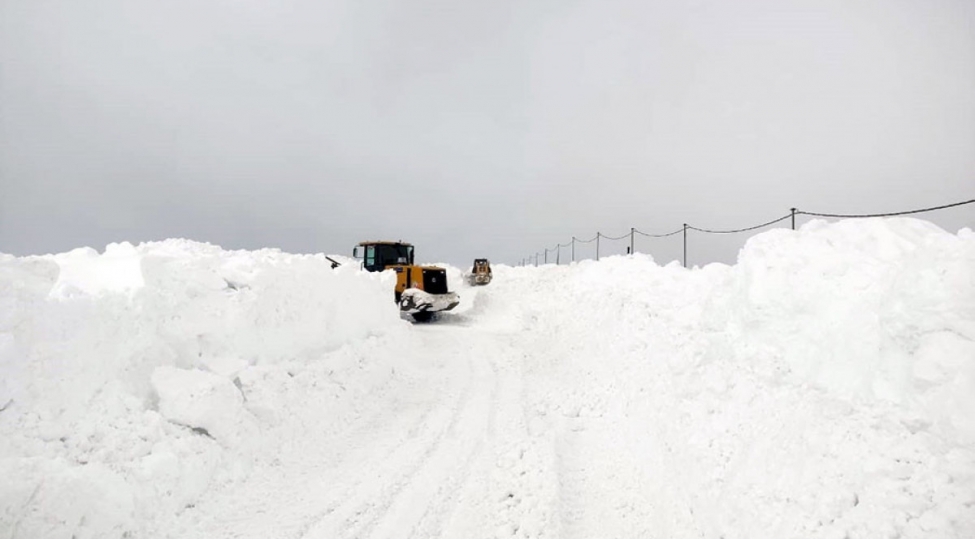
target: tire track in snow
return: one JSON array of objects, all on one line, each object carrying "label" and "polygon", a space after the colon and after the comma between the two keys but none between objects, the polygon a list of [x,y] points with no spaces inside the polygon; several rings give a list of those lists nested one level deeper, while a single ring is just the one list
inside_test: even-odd
[{"label": "tire track in snow", "polygon": [[[379,536],[402,536],[405,529],[413,529],[431,507],[430,502],[436,500],[437,488],[453,470],[458,478],[463,479],[467,470],[483,444],[483,437],[479,437],[467,427],[459,434],[458,427],[464,425],[475,426],[479,411],[485,406],[490,407],[490,397],[485,405],[470,406],[484,401],[484,392],[476,392],[475,378],[476,364],[483,367],[483,361],[476,362],[470,358],[469,347],[459,338],[453,336],[445,360],[455,365],[461,356],[466,356],[466,381],[453,407],[437,409],[435,416],[442,419],[423,431],[431,436],[422,438],[426,444],[397,451],[389,462],[390,476],[396,478],[391,482],[376,482],[355,487],[358,491],[353,500],[328,513],[320,522],[306,532],[310,536],[335,535],[365,537],[380,529]],[[460,465],[452,469],[448,465],[459,461]],[[461,422],[473,414],[474,418],[465,423]],[[442,348],[446,343],[436,343]],[[458,456],[467,456],[462,461]]]},{"label": "tire track in snow", "polygon": [[[458,416],[458,420],[433,456],[397,496],[396,500],[376,526],[364,532],[366,536],[380,537],[403,536],[407,530],[410,537],[434,537],[485,536],[485,531],[496,531],[501,537],[518,530],[525,515],[536,511],[537,507],[522,508],[520,516],[510,516],[514,499],[508,496],[515,491],[522,497],[534,491],[535,484],[525,481],[525,468],[518,468],[532,459],[524,460],[527,434],[524,419],[524,409],[521,400],[512,398],[523,394],[520,373],[502,372],[501,359],[516,359],[510,339],[503,335],[481,335],[476,345],[477,360],[472,365],[471,372],[477,391]],[[473,336],[460,334],[456,339],[470,350]],[[484,489],[493,479],[497,487]],[[516,453],[517,458],[504,458]],[[499,432],[504,441],[498,441]],[[490,380],[490,384],[478,384]]]},{"label": "tire track in snow", "polygon": [[[463,489],[471,480],[475,462],[484,454],[486,445],[492,444],[495,432],[495,423],[501,381],[498,375],[496,361],[488,356],[487,361],[490,371],[489,375],[493,383],[487,405],[488,412],[485,424],[485,432],[479,436],[475,432],[473,449],[468,450],[464,449],[458,454],[467,456],[463,463],[444,478],[432,485],[437,485],[435,492],[426,499],[439,502],[428,506],[416,522],[410,533],[410,537],[438,537],[442,535],[444,524],[460,502],[459,496]],[[434,489],[428,484],[426,489],[415,490],[413,498],[419,500]],[[461,445],[468,445],[469,439],[463,437],[459,439]]]},{"label": "tire track in snow", "polygon": [[[534,440],[528,425],[534,419],[524,411],[529,390],[524,383],[522,338],[478,328],[451,326],[417,327],[425,356],[411,376],[384,387],[375,408],[363,408],[363,416],[338,434],[291,429],[294,441],[273,465],[263,464],[241,482],[215,490],[181,518],[182,536],[201,536],[340,537],[542,535],[550,529],[551,507],[551,443],[543,438]],[[299,425],[315,426],[314,415],[296,419]],[[539,513],[549,518],[537,520]]]},{"label": "tire track in snow", "polygon": [[657,483],[645,466],[646,457],[634,454],[629,435],[618,430],[618,425],[598,418],[567,418],[564,430],[556,442],[559,500],[559,537],[647,537],[653,535],[653,525],[656,508],[648,494],[653,492]]},{"label": "tire track in snow", "polygon": [[525,383],[524,358],[518,343],[507,334],[492,336],[500,343],[504,343],[504,351],[496,358],[508,360],[498,366],[498,392],[488,432],[492,434],[480,459],[473,465],[467,482],[458,487],[456,504],[439,532],[444,537],[552,537],[553,501],[556,494],[551,487],[554,479],[549,424],[545,411],[534,405],[534,391]]},{"label": "tire track in snow", "polygon": [[[380,461],[397,451],[399,442],[395,436],[396,431],[416,432],[425,424],[430,408],[404,407],[391,412],[385,411],[372,414],[331,439],[320,434],[300,441],[270,466],[256,470],[242,485],[232,485],[205,498],[181,517],[186,535],[202,535],[202,531],[214,531],[207,535],[290,537],[301,536],[309,525],[310,516],[321,515],[323,507],[334,506],[335,493],[331,486],[340,485],[349,468],[356,469],[362,461]],[[336,439],[346,444],[335,444]]]},{"label": "tire track in snow", "polygon": [[[375,471],[385,471],[388,464],[394,462],[393,458],[403,453],[403,437],[398,437],[394,434],[404,432],[404,426],[394,421],[385,423],[387,428],[382,435],[364,438],[355,448],[367,457],[355,463],[347,464],[354,470],[366,470],[371,474]],[[336,483],[344,486],[338,490],[331,488],[332,484],[322,482],[318,490],[326,495],[325,500],[317,505],[314,515],[306,518],[297,536],[302,537],[308,536],[310,530],[318,526],[323,520],[343,507],[361,490],[361,483],[342,484],[347,476],[344,466],[333,467]],[[423,429],[429,422],[434,409],[426,408],[405,430],[405,439],[409,442],[416,441],[427,430]]]},{"label": "tire track in snow", "polygon": [[[439,410],[434,414],[430,414],[420,427],[418,432],[402,445],[394,445],[393,450],[380,459],[370,460],[368,464],[358,467],[367,471],[366,476],[347,488],[342,495],[338,496],[333,504],[329,504],[321,517],[315,519],[300,536],[307,537],[361,537],[374,521],[380,518],[392,503],[392,499],[431,456],[449,429],[450,416]],[[466,399],[463,393],[457,398],[458,402]]]}]

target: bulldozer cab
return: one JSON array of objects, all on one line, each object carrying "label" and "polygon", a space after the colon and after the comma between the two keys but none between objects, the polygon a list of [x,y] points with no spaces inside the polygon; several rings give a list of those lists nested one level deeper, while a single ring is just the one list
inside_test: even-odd
[{"label": "bulldozer cab", "polygon": [[354,257],[363,261],[363,268],[370,272],[380,272],[391,266],[412,266],[414,262],[414,249],[411,244],[395,242],[361,242],[353,251]]}]

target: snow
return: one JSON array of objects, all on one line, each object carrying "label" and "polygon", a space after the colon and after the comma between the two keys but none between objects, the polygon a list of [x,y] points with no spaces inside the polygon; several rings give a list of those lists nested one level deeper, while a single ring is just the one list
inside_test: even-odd
[{"label": "snow", "polygon": [[158,410],[165,419],[175,424],[187,426],[215,439],[226,446],[237,446],[254,424],[243,406],[243,397],[232,381],[225,376],[196,369],[188,370],[165,366],[160,366],[154,370],[151,380],[153,389],[158,398]]},{"label": "snow", "polygon": [[182,239],[20,259],[0,254],[0,527],[4,536],[618,537],[673,536],[972,537],[975,533],[975,255],[975,234],[966,229],[953,235],[919,219],[810,221],[798,231],[774,230],[750,238],[736,264],[687,269],[640,254],[534,268],[495,265],[491,285],[468,288],[459,269],[448,266],[448,280],[462,304],[432,324],[412,325],[401,318],[392,299],[393,276],[362,272],[354,262],[334,269],[324,255],[293,255],[273,250],[231,251]]}]

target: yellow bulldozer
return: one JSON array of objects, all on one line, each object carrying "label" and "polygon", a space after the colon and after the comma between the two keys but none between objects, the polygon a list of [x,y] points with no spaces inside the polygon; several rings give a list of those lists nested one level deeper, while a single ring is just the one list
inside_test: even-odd
[{"label": "yellow bulldozer", "polygon": [[362,260],[362,267],[369,272],[379,272],[389,269],[394,270],[397,275],[394,297],[402,313],[407,313],[417,322],[425,322],[431,320],[436,313],[451,310],[459,304],[459,295],[448,290],[446,269],[434,266],[419,266],[414,264],[414,247],[410,244],[402,242],[378,241],[366,241],[358,244],[353,251],[354,258]]},{"label": "yellow bulldozer", "polygon": [[492,273],[489,261],[487,259],[479,258],[480,259],[475,259],[471,270],[466,276],[469,286],[488,285],[492,280]]}]

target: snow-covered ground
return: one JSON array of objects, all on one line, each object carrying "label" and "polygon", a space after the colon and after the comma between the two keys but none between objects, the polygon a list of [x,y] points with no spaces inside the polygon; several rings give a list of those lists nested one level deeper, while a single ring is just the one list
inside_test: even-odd
[{"label": "snow-covered ground", "polygon": [[537,268],[495,266],[493,283],[473,290],[461,282],[461,269],[449,268],[448,279],[462,297],[462,306],[433,324],[413,325],[401,319],[391,299],[392,277],[345,266],[333,270],[325,257],[223,250],[210,245],[178,240],[27,258],[0,255],[0,515],[0,536],[540,537],[851,536],[972,537],[975,531],[975,235],[968,229],[953,235],[919,219],[811,222],[798,231],[775,230],[751,238],[735,266],[715,265],[689,270],[640,255]]}]

